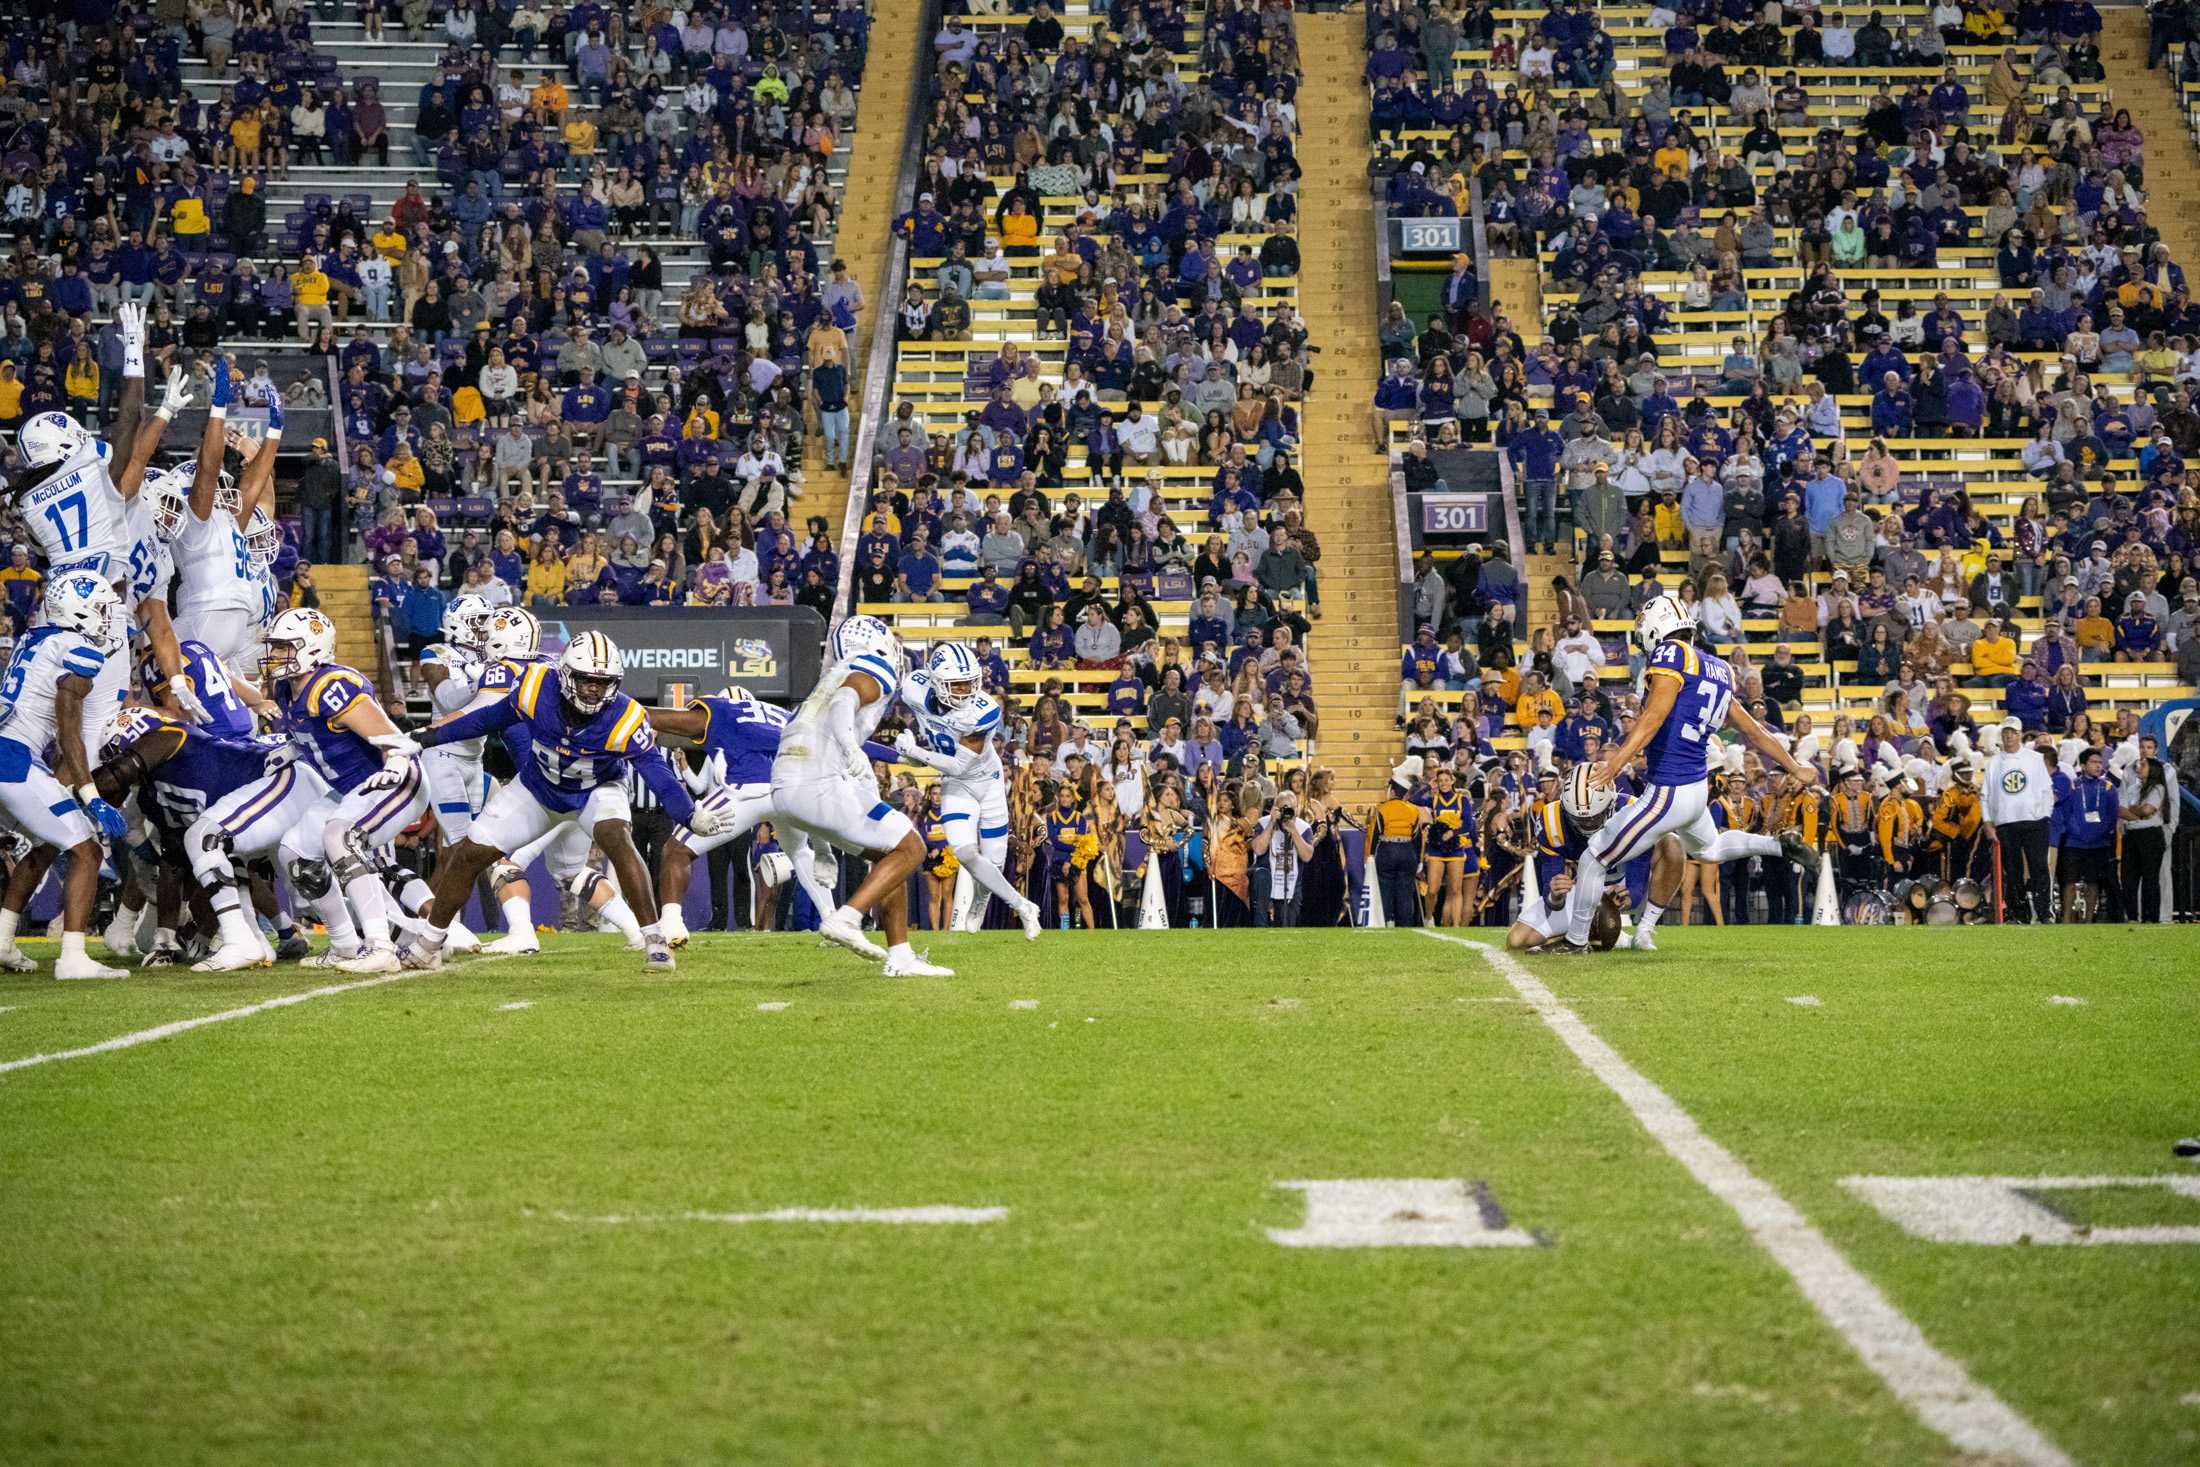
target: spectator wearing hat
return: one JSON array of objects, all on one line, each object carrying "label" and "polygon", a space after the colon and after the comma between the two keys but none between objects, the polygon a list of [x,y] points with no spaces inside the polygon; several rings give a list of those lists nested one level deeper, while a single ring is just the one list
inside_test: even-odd
[{"label": "spectator wearing hat", "polygon": [[1392,769],[1387,795],[1369,813],[1366,827],[1374,841],[1375,872],[1385,918],[1393,926],[1413,927],[1422,925],[1417,879],[1421,867],[1420,844],[1430,817],[1428,807],[1409,798],[1422,778],[1424,762],[1420,755],[1410,755]]},{"label": "spectator wearing hat", "polygon": [[2116,620],[2114,636],[2114,660],[2118,662],[2146,662],[2159,660],[2163,635],[2161,624],[2147,609],[2147,599],[2144,592],[2134,591],[2126,599],[2126,611]]}]

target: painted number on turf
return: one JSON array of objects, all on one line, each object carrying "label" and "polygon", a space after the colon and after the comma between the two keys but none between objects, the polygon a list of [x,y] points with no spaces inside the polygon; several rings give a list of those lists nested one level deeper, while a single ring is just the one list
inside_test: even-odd
[{"label": "painted number on turf", "polygon": [[2072,1221],[2057,1208],[2057,1194],[2112,1188],[2150,1188],[2200,1202],[2200,1177],[2178,1176],[2005,1177],[1985,1176],[1929,1177],[1856,1177],[1843,1178],[1842,1185],[1914,1237],[1936,1242],[1994,1246],[2028,1245],[2200,1244],[2200,1226],[2089,1227]]},{"label": "painted number on turf", "polygon": [[1542,1246],[1545,1240],[1510,1224],[1486,1183],[1447,1179],[1351,1179],[1283,1182],[1275,1185],[1305,1195],[1305,1219],[1299,1227],[1267,1229],[1269,1239],[1280,1246],[1297,1248],[1370,1248],[1387,1247],[1518,1248]]}]

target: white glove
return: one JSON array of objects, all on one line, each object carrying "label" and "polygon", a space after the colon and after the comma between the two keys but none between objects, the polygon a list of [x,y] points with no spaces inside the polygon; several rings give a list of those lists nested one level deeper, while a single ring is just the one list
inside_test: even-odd
[{"label": "white glove", "polygon": [[713,836],[728,828],[731,822],[730,802],[726,798],[722,788],[695,804],[688,822],[688,829],[695,835],[705,837]]},{"label": "white glove", "polygon": [[411,756],[391,751],[386,755],[383,768],[364,780],[359,787],[361,792],[374,793],[396,788],[403,782],[410,770]]},{"label": "white glove", "polygon": [[903,728],[895,741],[894,749],[906,759],[913,760],[919,747],[911,731]]},{"label": "white glove", "polygon": [[197,696],[195,688],[187,676],[179,674],[167,680],[166,689],[176,702],[187,722],[203,725],[210,721],[210,715]]},{"label": "white glove", "polygon": [[125,377],[143,378],[144,374],[145,316],[142,304],[125,301],[117,304],[115,311],[116,322],[122,333],[124,352],[123,370]]},{"label": "white glove", "polygon": [[181,368],[171,367],[164,382],[164,398],[155,414],[165,420],[173,421],[182,411],[190,406],[193,398],[189,375]]}]

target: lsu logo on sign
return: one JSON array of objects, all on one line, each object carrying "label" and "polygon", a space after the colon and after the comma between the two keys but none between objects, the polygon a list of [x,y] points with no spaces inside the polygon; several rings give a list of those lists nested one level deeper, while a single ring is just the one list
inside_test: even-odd
[{"label": "lsu logo on sign", "polygon": [[732,660],[731,674],[738,678],[759,680],[774,678],[778,675],[777,659],[769,643],[761,639],[741,638],[731,644]]}]

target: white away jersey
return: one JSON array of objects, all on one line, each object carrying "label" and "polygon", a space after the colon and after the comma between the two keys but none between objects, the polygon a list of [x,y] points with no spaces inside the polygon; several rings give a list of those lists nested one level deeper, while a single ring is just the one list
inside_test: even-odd
[{"label": "white away jersey", "polygon": [[[935,754],[964,759],[964,765],[953,772],[942,771],[946,784],[978,791],[1003,779],[1002,765],[991,738],[1001,725],[1001,706],[993,696],[982,691],[958,708],[948,709],[936,704],[935,689],[927,672],[921,670],[910,673],[902,701],[916,719],[916,739]],[[982,751],[971,751],[961,741],[974,734],[981,735],[986,739]]]},{"label": "white away jersey", "polygon": [[[901,671],[878,654],[865,654],[828,669],[784,730],[774,771],[775,779],[792,770],[797,777],[814,779],[839,775],[871,779],[871,762],[859,743],[871,737],[893,703],[902,681]],[[835,748],[827,714],[835,694],[859,671],[878,683],[882,694],[876,701],[858,709],[855,722],[859,747]]]},{"label": "white away jersey", "polygon": [[257,617],[262,609],[262,595],[255,582],[256,566],[233,514],[217,508],[202,522],[185,509],[182,527],[174,541],[172,553],[181,582],[176,614],[181,618],[211,611],[240,610]]},{"label": "white away jersey", "polygon": [[157,533],[148,496],[141,490],[138,494],[122,500],[122,532],[128,558],[124,600],[132,611],[147,600],[166,600],[174,572],[174,563],[166,541]]},{"label": "white away jersey", "polygon": [[50,577],[86,568],[113,581],[127,574],[123,559],[128,553],[123,524],[123,502],[112,483],[98,443],[94,442],[82,449],[18,499],[18,515],[48,563]]},{"label": "white away jersey", "polygon": [[[107,666],[107,655],[75,631],[43,623],[26,630],[0,680],[0,738],[26,747],[34,758],[41,758],[56,735],[56,697],[60,680],[70,674],[96,683]],[[88,696],[85,711],[88,724],[91,710]]]},{"label": "white away jersey", "polygon": [[[430,645],[422,654],[421,664],[444,667],[447,675],[431,689],[431,706],[437,720],[466,711],[476,704],[488,663],[479,651],[441,642]],[[485,739],[474,739],[441,746],[446,752],[470,763],[478,764],[483,755]],[[496,695],[500,697],[506,689],[500,689]]]}]

